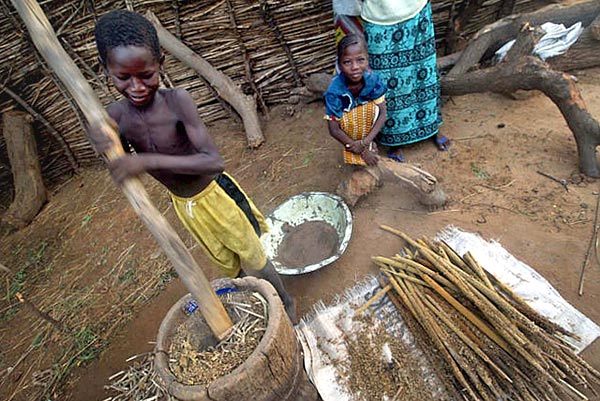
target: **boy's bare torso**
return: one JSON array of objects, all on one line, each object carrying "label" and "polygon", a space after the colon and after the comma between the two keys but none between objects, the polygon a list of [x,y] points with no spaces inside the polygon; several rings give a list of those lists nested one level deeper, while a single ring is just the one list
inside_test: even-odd
[{"label": "boy's bare torso", "polygon": [[[126,99],[114,103],[108,107],[109,114],[118,124],[120,136],[128,142],[138,154],[151,153],[166,155],[191,155],[199,152],[189,139],[184,126],[178,113],[178,105],[172,95],[174,91],[167,89],[157,91],[152,102],[146,108],[138,108],[134,106]],[[147,172],[164,185],[174,194],[183,197],[190,197],[200,192],[214,179],[214,175],[202,175],[180,174],[165,170],[154,170]]]}]

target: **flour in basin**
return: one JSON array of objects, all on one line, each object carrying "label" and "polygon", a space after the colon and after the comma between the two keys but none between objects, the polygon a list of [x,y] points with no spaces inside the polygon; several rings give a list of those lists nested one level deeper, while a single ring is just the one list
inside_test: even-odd
[{"label": "flour in basin", "polygon": [[295,226],[286,225],[283,228],[285,235],[278,248],[276,260],[282,267],[289,268],[299,268],[318,263],[334,255],[338,249],[340,240],[336,229],[331,225],[324,221],[308,221]]}]

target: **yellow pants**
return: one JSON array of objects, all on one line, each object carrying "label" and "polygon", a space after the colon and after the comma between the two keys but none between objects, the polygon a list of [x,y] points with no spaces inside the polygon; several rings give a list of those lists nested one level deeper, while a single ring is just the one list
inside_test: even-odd
[{"label": "yellow pants", "polygon": [[267,261],[266,254],[260,240],[260,235],[269,230],[264,217],[239,186],[235,180],[227,174],[223,173],[210,183],[203,191],[192,197],[188,198],[179,197],[171,193],[174,208],[180,220],[193,236],[209,258],[222,272],[226,277],[237,277],[242,266],[258,271],[264,267]]}]

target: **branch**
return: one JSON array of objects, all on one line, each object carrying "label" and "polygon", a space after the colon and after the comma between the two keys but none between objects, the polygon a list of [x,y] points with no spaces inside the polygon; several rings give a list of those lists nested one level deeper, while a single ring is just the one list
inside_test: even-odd
[{"label": "branch", "polygon": [[544,34],[544,31],[539,27],[533,27],[530,23],[525,23],[518,34],[514,44],[508,51],[503,61],[506,63],[511,63],[518,62],[522,57],[531,55],[536,45]]},{"label": "branch", "polygon": [[493,67],[468,73],[458,77],[446,76],[441,80],[442,94],[450,96],[489,91],[499,93],[513,92],[520,89],[525,90],[540,90],[556,104],[574,135],[577,145],[580,171],[591,177],[600,177],[600,169],[596,161],[595,150],[600,143],[600,126],[588,111],[581,95],[573,79],[570,75],[553,70],[537,57],[526,56],[517,61],[509,63],[502,62]]},{"label": "branch", "polygon": [[512,15],[484,27],[473,36],[468,47],[463,52],[459,60],[447,76],[458,76],[466,73],[469,69],[477,64],[488,50],[495,51],[501,45],[514,38],[524,24],[528,22],[534,26],[540,25],[546,22],[563,23],[566,27],[580,21],[584,26],[588,26],[600,12],[600,2],[595,0],[585,2],[566,7],[561,5],[555,5],[547,7],[532,13]]},{"label": "branch", "polygon": [[147,11],[145,17],[152,22],[156,29],[159,37],[160,44],[175,57],[209,81],[223,99],[233,106],[236,111],[240,114],[244,123],[249,146],[253,148],[257,148],[264,142],[264,138],[258,117],[255,100],[250,96],[243,94],[236,84],[227,76],[215,68],[203,58],[186,46],[167,30],[163,27],[158,19],[151,11]]},{"label": "branch", "polygon": [[255,94],[264,113],[268,113],[268,108],[262,96],[260,91],[255,84],[254,79],[252,72],[252,68],[250,64],[250,58],[247,51],[243,38],[238,28],[238,25],[236,19],[236,15],[234,7],[231,1],[229,0],[226,1],[229,13],[230,19],[230,24],[232,28],[235,33],[236,37],[244,63],[246,79],[252,90]]},{"label": "branch", "polygon": [[54,128],[50,122],[45,119],[42,115],[35,110],[29,104],[10,89],[0,83],[0,91],[4,91],[10,96],[29,113],[37,120],[41,122],[48,130],[50,134],[58,143],[60,147],[61,147],[71,166],[74,171],[78,171],[79,167],[78,163],[68,144],[58,131]]}]

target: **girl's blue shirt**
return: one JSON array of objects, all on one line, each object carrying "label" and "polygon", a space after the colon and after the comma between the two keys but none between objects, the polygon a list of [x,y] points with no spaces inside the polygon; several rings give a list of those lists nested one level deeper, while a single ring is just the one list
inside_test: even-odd
[{"label": "girl's blue shirt", "polygon": [[326,109],[326,115],[331,117],[342,118],[343,113],[351,110],[358,105],[362,105],[379,98],[386,93],[386,85],[381,77],[376,72],[368,71],[363,74],[365,85],[357,97],[354,97],[348,88],[347,83],[347,79],[343,74],[339,74],[334,77],[327,90],[324,94],[324,98]]}]

